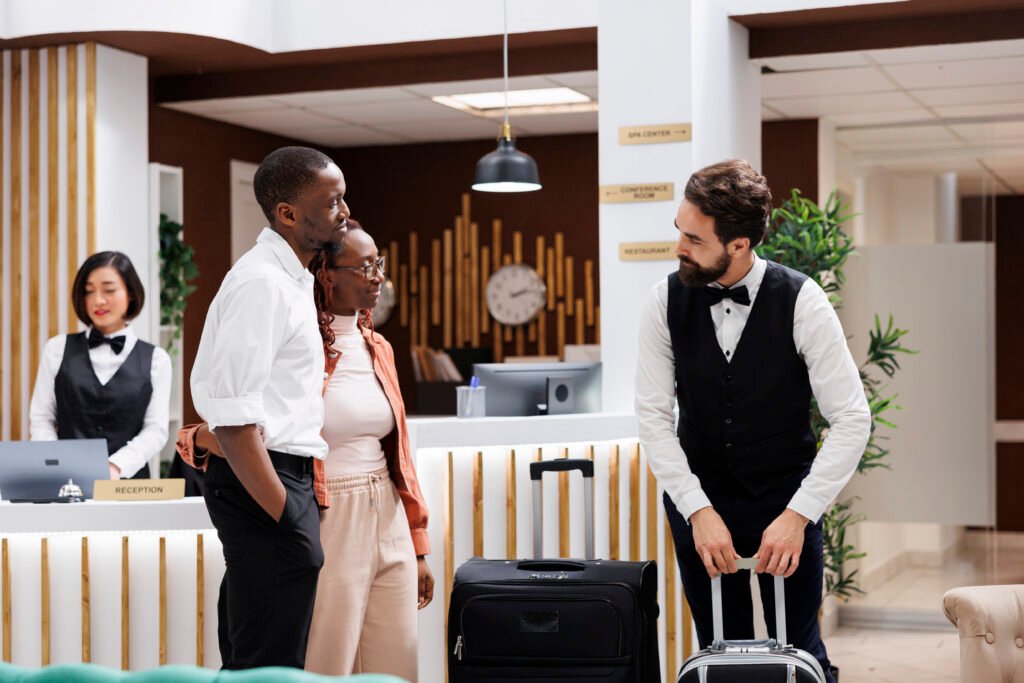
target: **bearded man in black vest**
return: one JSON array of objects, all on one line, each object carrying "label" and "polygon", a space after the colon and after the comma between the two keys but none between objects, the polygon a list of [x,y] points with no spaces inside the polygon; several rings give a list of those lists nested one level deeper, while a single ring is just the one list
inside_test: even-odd
[{"label": "bearded man in black vest", "polygon": [[[722,573],[725,639],[753,639],[753,608],[747,573],[736,574],[736,559],[755,555],[769,636],[775,637],[773,576],[786,576],[786,623],[790,643],[814,655],[827,673],[830,665],[817,623],[823,584],[822,515],[854,472],[870,433],[870,415],[859,375],[839,321],[824,291],[811,278],[757,256],[753,250],[765,236],[771,211],[771,196],[766,180],[745,161],[729,159],[692,174],[676,216],[678,269],[656,285],[641,317],[636,393],[640,440],[652,469],[665,490],[664,503],[673,535],[685,592],[693,613],[701,648],[712,643],[710,579]],[[810,421],[813,398],[830,427],[819,450]]]}]

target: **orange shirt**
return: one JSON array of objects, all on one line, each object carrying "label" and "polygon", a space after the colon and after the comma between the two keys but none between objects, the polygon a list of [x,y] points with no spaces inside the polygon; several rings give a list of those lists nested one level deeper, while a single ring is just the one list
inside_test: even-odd
[{"label": "orange shirt", "polygon": [[[407,516],[416,555],[424,555],[430,552],[427,529],[428,512],[411,457],[404,403],[400,391],[392,346],[384,337],[361,324],[360,328],[371,355],[374,370],[394,413],[396,428],[382,442],[391,477],[398,491]],[[186,463],[198,469],[206,470],[208,453],[196,453],[194,436],[200,424],[182,426],[178,433],[176,447],[179,454]],[[328,507],[327,489],[323,461],[314,459],[314,492],[321,507]],[[329,376],[333,373],[337,359],[328,359],[326,368]]]}]

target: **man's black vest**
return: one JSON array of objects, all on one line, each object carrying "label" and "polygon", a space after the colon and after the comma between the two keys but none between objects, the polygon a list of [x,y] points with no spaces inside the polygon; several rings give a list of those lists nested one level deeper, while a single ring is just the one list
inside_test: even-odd
[{"label": "man's black vest", "polygon": [[[759,495],[783,481],[791,481],[810,466],[818,446],[809,421],[812,394],[806,365],[797,351],[793,337],[794,313],[797,296],[807,276],[769,261],[750,314],[731,360],[727,359],[719,345],[704,288],[685,286],[674,272],[668,278],[667,316],[674,356],[679,413],[678,437],[691,469],[699,478],[704,491],[732,495]],[[739,306],[727,300],[727,309]]]},{"label": "man's black vest", "polygon": [[[121,366],[106,384],[101,384],[95,373],[90,359],[87,336],[85,332],[68,335],[61,365],[55,379],[57,429],[58,439],[73,439],[102,438],[107,440],[108,454],[113,454],[141,431],[153,391],[151,376],[153,345],[139,340]],[[132,478],[149,478],[149,468],[147,464]]]}]

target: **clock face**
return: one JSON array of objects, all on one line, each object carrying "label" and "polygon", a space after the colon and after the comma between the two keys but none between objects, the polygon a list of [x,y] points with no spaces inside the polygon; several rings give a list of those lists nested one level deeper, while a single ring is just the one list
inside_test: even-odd
[{"label": "clock face", "polygon": [[372,318],[375,327],[383,326],[389,319],[394,307],[395,301],[395,289],[391,279],[387,279],[382,283],[380,294],[377,303],[372,312]]},{"label": "clock face", "polygon": [[498,322],[508,325],[522,325],[534,318],[545,307],[547,291],[545,284],[530,266],[523,264],[515,264],[502,267],[491,276],[487,284],[486,295],[488,308],[491,314]]}]

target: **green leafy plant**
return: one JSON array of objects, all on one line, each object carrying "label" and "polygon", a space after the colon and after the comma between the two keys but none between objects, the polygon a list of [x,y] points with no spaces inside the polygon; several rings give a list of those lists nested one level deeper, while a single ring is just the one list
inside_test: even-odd
[{"label": "green leafy plant", "polygon": [[168,350],[173,350],[175,343],[181,338],[184,316],[188,298],[197,288],[190,283],[198,276],[198,269],[194,261],[194,249],[182,240],[182,225],[169,219],[167,215],[161,213],[159,228],[160,250],[159,248],[161,289],[160,296],[161,314],[160,325],[173,327],[173,331],[167,345]]},{"label": "green leafy plant", "polygon": [[[815,280],[826,291],[833,306],[837,308],[842,304],[841,290],[846,281],[843,268],[849,257],[855,253],[852,240],[842,229],[843,224],[855,216],[841,202],[836,192],[831,192],[823,208],[794,189],[790,198],[773,211],[771,228],[764,242],[757,250],[760,255],[805,274]],[[908,331],[895,326],[892,315],[884,327],[876,314],[869,336],[867,357],[859,369],[871,415],[871,430],[868,443],[858,463],[858,473],[864,473],[875,468],[889,468],[886,460],[891,451],[883,445],[886,438],[880,430],[897,428],[890,413],[901,408],[885,383],[885,378],[891,379],[900,369],[899,356],[916,353],[902,345]],[[862,593],[855,570],[847,573],[848,562],[866,556],[846,540],[847,532],[866,517],[851,511],[856,499],[848,499],[834,504],[825,514],[823,539],[826,574],[826,593],[845,600],[857,593]],[[829,425],[813,402],[811,421],[820,448]]]}]

